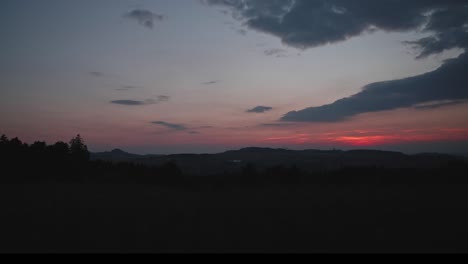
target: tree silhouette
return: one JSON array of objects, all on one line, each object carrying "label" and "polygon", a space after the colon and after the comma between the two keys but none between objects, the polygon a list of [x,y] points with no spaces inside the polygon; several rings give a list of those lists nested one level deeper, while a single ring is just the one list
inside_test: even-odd
[{"label": "tree silhouette", "polygon": [[46,142],[37,141],[32,144],[31,143],[30,150],[33,151],[35,153],[44,153],[47,147],[47,146]]},{"label": "tree silhouette", "polygon": [[90,155],[90,154],[81,136],[78,134],[76,137],[71,139],[70,142],[70,154],[73,160],[77,162],[85,162],[89,161]]},{"label": "tree silhouette", "polygon": [[[69,154],[70,152],[70,148],[68,144],[63,142],[57,142],[53,145],[49,146],[49,147],[53,153],[57,154],[55,155],[65,156]],[[84,150],[87,151],[86,145],[85,147],[84,145]]]},{"label": "tree silhouette", "polygon": [[6,135],[3,134],[0,138],[0,144],[3,144],[1,145],[6,144],[9,142],[9,141]]}]

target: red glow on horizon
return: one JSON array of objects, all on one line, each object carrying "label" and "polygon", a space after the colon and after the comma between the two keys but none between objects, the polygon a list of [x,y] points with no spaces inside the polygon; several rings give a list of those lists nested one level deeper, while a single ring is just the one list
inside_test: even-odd
[{"label": "red glow on horizon", "polygon": [[402,144],[422,142],[434,142],[447,141],[468,140],[468,129],[462,128],[434,128],[430,129],[405,129],[400,131],[382,130],[356,130],[348,131],[328,132],[316,135],[312,134],[297,134],[288,136],[286,135],[267,138],[263,140],[265,142],[298,145],[303,144],[334,145],[338,144],[343,146],[360,147],[368,147],[386,145]]},{"label": "red glow on horizon", "polygon": [[357,146],[366,146],[381,145],[393,143],[398,140],[393,136],[342,136],[334,139],[331,141],[338,142],[346,144],[344,145]]},{"label": "red glow on horizon", "polygon": [[388,145],[405,143],[428,142],[463,140],[468,140],[468,129],[457,129],[440,129],[427,131],[421,130],[405,130],[391,134],[369,135],[336,136],[327,138],[327,141],[343,143],[344,145],[355,146],[362,146],[364,147],[382,145]]}]

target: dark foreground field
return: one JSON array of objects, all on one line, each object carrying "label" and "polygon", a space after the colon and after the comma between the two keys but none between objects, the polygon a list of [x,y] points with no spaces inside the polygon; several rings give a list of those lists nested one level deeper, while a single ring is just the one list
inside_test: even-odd
[{"label": "dark foreground field", "polygon": [[[389,252],[468,252],[468,163],[466,159],[444,155],[425,155],[409,156],[397,153],[368,151],[340,152],[305,151],[301,152],[264,149],[251,149],[212,156],[198,155],[181,155],[158,165],[142,164],[138,162],[123,162],[92,160],[79,135],[68,144],[59,141],[52,146],[40,141],[30,145],[2,136],[0,142],[0,253],[118,253],[133,252],[156,253],[194,253],[239,252],[244,253],[329,252],[352,253]],[[239,158],[244,161],[232,170],[221,161]],[[184,169],[195,168],[197,163],[197,176],[187,173]],[[225,172],[217,174],[218,164]]]},{"label": "dark foreground field", "polygon": [[4,184],[0,185],[0,252],[13,252],[468,252],[468,184],[290,184],[286,185],[274,184],[263,186],[234,186],[211,189],[207,188],[128,184]]}]

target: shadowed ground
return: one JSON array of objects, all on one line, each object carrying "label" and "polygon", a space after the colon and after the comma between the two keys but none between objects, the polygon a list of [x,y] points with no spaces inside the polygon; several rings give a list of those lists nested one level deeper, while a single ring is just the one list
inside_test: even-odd
[{"label": "shadowed ground", "polygon": [[196,188],[181,188],[150,185],[88,184],[15,184],[0,186],[1,211],[0,216],[0,252],[7,252],[467,252],[468,219],[467,208],[468,194],[466,185],[442,184],[405,185],[401,184],[299,184],[220,188],[215,190],[203,190]]}]

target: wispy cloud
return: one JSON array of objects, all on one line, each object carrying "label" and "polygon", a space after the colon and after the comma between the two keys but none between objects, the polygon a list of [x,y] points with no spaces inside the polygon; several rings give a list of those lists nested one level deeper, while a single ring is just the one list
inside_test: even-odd
[{"label": "wispy cloud", "polygon": [[162,126],[173,130],[180,131],[188,130],[190,128],[188,128],[184,125],[183,124],[179,124],[171,123],[163,121],[155,121],[150,123]]},{"label": "wispy cloud", "polygon": [[237,29],[237,33],[238,33],[243,36],[246,36],[247,34],[247,30],[243,29],[239,29],[238,31]]},{"label": "wispy cloud", "polygon": [[294,126],[297,124],[291,123],[263,123],[265,124],[261,124],[260,126],[265,127],[279,127],[277,128],[283,127],[287,127]]},{"label": "wispy cloud", "polygon": [[143,88],[139,86],[126,85],[116,89],[118,91],[126,91],[133,90],[139,88]]},{"label": "wispy cloud", "polygon": [[201,129],[210,129],[214,127],[212,126],[199,126],[201,127],[197,127],[191,128],[195,130],[196,128],[196,130]]},{"label": "wispy cloud", "polygon": [[96,71],[92,71],[88,73],[90,74],[90,75],[94,77],[103,77],[104,75],[104,73],[102,72]]},{"label": "wispy cloud", "polygon": [[220,82],[219,80],[215,80],[211,81],[201,83],[204,85],[212,85],[216,84]]},{"label": "wispy cloud", "polygon": [[130,106],[138,106],[155,104],[158,103],[154,100],[150,99],[142,101],[136,100],[116,100],[109,102],[113,104],[114,104]]},{"label": "wispy cloud", "polygon": [[114,104],[131,106],[135,106],[150,105],[159,103],[166,102],[170,100],[170,97],[168,96],[161,95],[156,97],[156,99],[136,100],[127,100],[129,99],[122,100],[118,100],[110,101],[110,103]]},{"label": "wispy cloud", "polygon": [[465,100],[457,100],[455,101],[438,101],[421,104],[414,106],[415,109],[423,109],[421,110],[428,109],[434,109],[449,106],[457,105],[465,103],[467,103],[467,101]]},{"label": "wispy cloud", "polygon": [[160,21],[164,20],[165,17],[163,15],[155,13],[149,10],[143,9],[136,9],[131,11],[124,14],[124,17],[131,20],[135,21],[146,28],[153,29],[156,21]]},{"label": "wispy cloud", "polygon": [[268,111],[270,111],[274,108],[266,106],[265,106],[257,106],[253,108],[246,111],[246,112],[251,113],[264,113]]},{"label": "wispy cloud", "polygon": [[157,101],[160,102],[165,102],[169,101],[171,97],[170,96],[160,95],[161,96],[157,96]]},{"label": "wispy cloud", "polygon": [[264,54],[268,56],[285,57],[287,56],[287,51],[283,49],[268,49],[264,51]]}]

